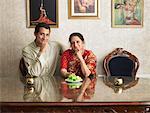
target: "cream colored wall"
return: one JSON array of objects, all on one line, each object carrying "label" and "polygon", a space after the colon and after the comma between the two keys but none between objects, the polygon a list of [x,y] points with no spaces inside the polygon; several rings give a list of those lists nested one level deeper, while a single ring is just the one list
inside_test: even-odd
[{"label": "cream colored wall", "polygon": [[[94,20],[84,20],[68,19],[68,4],[67,0],[59,0],[59,28],[53,28],[51,35],[51,40],[57,41],[66,46],[69,46],[68,40],[68,36],[73,32],[81,32],[85,36],[86,44],[86,48],[91,49],[96,55],[98,59],[98,74],[103,74],[102,67],[102,63],[104,56],[111,52],[114,48],[121,47],[131,52],[136,55],[139,59],[140,63],[140,67],[138,73],[141,77],[144,73],[148,77],[147,73],[150,74],[150,44],[150,17],[149,13],[150,7],[150,0],[144,0],[144,28],[111,28],[111,0],[100,0],[99,4],[100,6],[100,19]],[[15,77],[19,72],[18,66],[19,64],[19,60],[21,57],[21,49],[30,42],[34,40],[33,31],[35,30],[32,28],[26,28],[26,7],[25,0],[0,0],[1,7],[0,8],[0,38],[0,76],[6,76]]]}]

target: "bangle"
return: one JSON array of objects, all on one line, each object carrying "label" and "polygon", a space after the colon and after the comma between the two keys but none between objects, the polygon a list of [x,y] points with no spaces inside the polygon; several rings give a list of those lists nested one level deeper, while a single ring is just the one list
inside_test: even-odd
[{"label": "bangle", "polygon": [[80,59],[80,63],[85,62],[85,60],[84,59]]},{"label": "bangle", "polygon": [[91,80],[95,77],[93,76],[95,75],[91,74],[87,77]]}]

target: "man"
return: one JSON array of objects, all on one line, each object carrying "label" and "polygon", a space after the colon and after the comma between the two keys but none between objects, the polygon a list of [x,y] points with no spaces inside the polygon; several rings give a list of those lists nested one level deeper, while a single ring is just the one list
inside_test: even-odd
[{"label": "man", "polygon": [[34,92],[32,93],[25,93],[24,98],[27,101],[58,101],[59,95],[58,88],[57,84],[53,75],[54,75],[56,68],[58,62],[59,56],[61,49],[60,45],[55,42],[49,42],[49,38],[51,30],[50,29],[49,25],[44,23],[39,23],[35,28],[34,34],[36,38],[35,40],[24,48],[23,47],[22,53],[26,68],[27,68],[28,72],[29,75],[33,77],[34,81]]}]

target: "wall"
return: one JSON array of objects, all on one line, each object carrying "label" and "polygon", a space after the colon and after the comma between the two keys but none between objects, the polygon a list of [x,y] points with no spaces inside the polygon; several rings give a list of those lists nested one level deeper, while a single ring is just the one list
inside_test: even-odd
[{"label": "wall", "polygon": [[[148,11],[150,10],[150,0],[144,0],[144,28],[111,28],[111,0],[99,0],[99,9],[100,19],[92,20],[68,19],[68,4],[67,0],[59,0],[59,28],[53,28],[51,35],[51,40],[57,41],[66,46],[69,45],[68,41],[68,37],[71,33],[76,31],[80,32],[85,36],[86,44],[86,48],[91,49],[96,55],[98,59],[98,74],[103,74],[102,66],[102,62],[104,57],[115,48],[121,47],[131,52],[137,56],[140,62],[140,67],[138,71],[139,76],[141,76],[150,74],[150,60],[149,62],[150,56],[150,16]],[[21,56],[21,49],[30,42],[34,40],[34,35],[33,37],[34,28],[26,28],[26,0],[0,0],[1,7],[0,8],[0,16],[1,14],[0,23],[0,62],[0,76],[3,77],[9,76],[11,77],[15,77],[18,75],[19,71],[18,67]]]}]

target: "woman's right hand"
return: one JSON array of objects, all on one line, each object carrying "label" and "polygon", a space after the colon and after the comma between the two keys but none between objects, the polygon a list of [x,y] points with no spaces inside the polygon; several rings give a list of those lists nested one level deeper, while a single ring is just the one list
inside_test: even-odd
[{"label": "woman's right hand", "polygon": [[67,70],[63,68],[62,70],[61,68],[61,73],[64,77],[68,77],[71,73],[70,74]]}]

